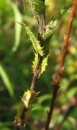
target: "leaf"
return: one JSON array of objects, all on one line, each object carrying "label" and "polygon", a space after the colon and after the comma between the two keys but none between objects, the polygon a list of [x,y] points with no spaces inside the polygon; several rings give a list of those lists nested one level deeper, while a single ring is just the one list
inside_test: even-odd
[{"label": "leaf", "polygon": [[37,53],[41,55],[42,57],[44,55],[43,51],[43,47],[40,46],[40,43],[36,38],[29,28],[30,27],[27,27],[25,23],[18,23],[25,27],[25,29],[30,38],[31,41],[34,48],[36,52]]},{"label": "leaf", "polygon": [[48,64],[47,61],[48,63],[48,59],[49,55],[47,55],[43,60],[41,66],[41,74],[45,71]]},{"label": "leaf", "polygon": [[26,108],[28,108],[32,106],[32,104],[36,99],[38,95],[38,93],[36,93],[36,92],[31,90],[27,90],[23,95],[22,100],[23,103]]},{"label": "leaf", "polygon": [[14,45],[12,49],[13,52],[15,52],[18,48],[20,41],[21,27],[18,23],[18,22],[22,22],[22,17],[16,6],[17,5],[12,2],[11,3],[11,4],[11,5],[13,9],[15,18],[15,41]]},{"label": "leaf", "polygon": [[57,26],[59,21],[64,14],[72,5],[69,5],[67,6],[63,8],[62,8],[56,16],[52,17],[51,21],[47,24],[45,28],[46,28],[46,32],[41,36],[45,39],[47,38],[54,33],[54,30],[56,26]]},{"label": "leaf", "polygon": [[23,104],[18,112],[16,118],[15,116],[15,121],[13,122],[17,125],[15,126],[19,126],[20,123],[20,127],[26,125],[27,122],[29,118],[32,111],[32,107],[33,103],[36,99],[38,95],[38,93],[36,93],[36,92],[31,90],[27,90],[23,95],[22,99],[21,97]]},{"label": "leaf", "polygon": [[[39,77],[41,73],[42,74],[46,69],[46,67],[48,63],[47,64],[48,60],[49,55],[48,55],[44,58],[43,58],[41,66],[41,70],[39,75]],[[33,63],[32,68],[33,72],[35,72],[38,62],[38,54],[35,53],[35,57],[33,62],[31,63]]]},{"label": "leaf", "polygon": [[[46,67],[48,63],[47,64],[48,60],[49,55],[48,55],[44,58],[43,58],[41,66],[41,70],[39,75],[39,77],[41,73],[42,74],[46,69]],[[33,63],[32,68],[33,72],[35,72],[38,62],[38,54],[35,53],[35,57],[33,62],[31,63]]]},{"label": "leaf", "polygon": [[4,0],[2,1],[0,0],[0,7],[5,11],[11,12],[11,9],[13,9],[14,15],[15,29],[15,40],[12,50],[13,52],[16,51],[19,45],[20,40],[21,26],[16,22],[19,22],[17,21],[22,22],[22,16],[19,11],[16,5],[17,4],[9,0],[8,1]]},{"label": "leaf", "polygon": [[37,66],[38,60],[38,54],[34,53],[35,54],[34,61],[32,63],[32,71],[35,72]]},{"label": "leaf", "polygon": [[64,14],[72,5],[69,5],[61,9],[57,15],[51,18],[53,19],[48,23],[50,24],[46,25],[46,29],[50,28],[51,29],[52,29],[57,26],[57,24],[60,19]]},{"label": "leaf", "polygon": [[14,95],[14,85],[12,81],[11,76],[7,71],[4,65],[0,63],[0,74],[5,85],[11,97],[12,96]]}]

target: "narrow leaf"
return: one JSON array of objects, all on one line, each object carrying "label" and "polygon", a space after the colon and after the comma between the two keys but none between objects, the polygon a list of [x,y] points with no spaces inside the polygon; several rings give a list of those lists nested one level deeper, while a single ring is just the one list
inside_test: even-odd
[{"label": "narrow leaf", "polygon": [[13,96],[14,94],[14,85],[9,74],[3,64],[0,64],[0,74],[5,85],[10,95]]},{"label": "narrow leaf", "polygon": [[44,33],[42,37],[45,39],[47,38],[54,33],[54,30],[56,26],[57,26],[59,21],[64,14],[72,5],[69,5],[61,9],[57,15],[53,17],[52,17],[51,21],[47,24],[45,28],[46,28],[46,32]]},{"label": "narrow leaf", "polygon": [[17,7],[16,3],[12,2],[12,0],[4,0],[2,1],[0,0],[0,5],[2,9],[6,11],[11,12],[11,8],[13,10],[14,14],[13,18],[15,23],[15,35],[14,42],[12,50],[13,52],[17,50],[20,42],[20,39],[21,27],[17,22],[20,21],[18,22],[22,22],[22,16],[19,11]]},{"label": "narrow leaf", "polygon": [[15,20],[15,41],[14,45],[12,49],[13,52],[17,50],[20,42],[20,37],[21,31],[21,27],[18,23],[18,22],[22,22],[22,17],[16,6],[12,1],[11,4],[11,5],[13,9]]},{"label": "narrow leaf", "polygon": [[43,60],[41,66],[41,74],[45,71],[48,64],[47,61],[48,63],[48,59],[49,55],[47,55]]},{"label": "narrow leaf", "polygon": [[41,55],[42,57],[44,55],[43,51],[43,47],[40,46],[40,42],[39,42],[31,31],[29,27],[27,27],[25,23],[18,23],[24,26],[26,31],[29,36],[33,46],[36,52],[37,53]]}]

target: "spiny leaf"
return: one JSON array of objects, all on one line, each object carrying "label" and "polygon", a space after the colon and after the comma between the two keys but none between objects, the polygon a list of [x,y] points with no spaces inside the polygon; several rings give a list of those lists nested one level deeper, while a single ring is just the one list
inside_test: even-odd
[{"label": "spiny leaf", "polygon": [[41,74],[45,71],[48,64],[47,61],[48,63],[48,59],[49,55],[47,55],[43,60],[41,66]]},{"label": "spiny leaf", "polygon": [[51,21],[47,24],[45,28],[46,28],[46,31],[43,35],[44,40],[45,39],[54,33],[54,30],[58,23],[61,18],[64,14],[72,5],[69,5],[65,7],[60,10],[58,14],[54,17],[52,17]]},{"label": "spiny leaf", "polygon": [[[48,60],[49,55],[48,55],[44,58],[43,58],[41,66],[41,70],[39,76],[44,72],[48,63],[47,64]],[[32,67],[33,72],[35,72],[37,66],[38,60],[38,54],[35,53],[35,56]]]},{"label": "spiny leaf", "polygon": [[35,54],[34,61],[31,63],[33,63],[32,66],[32,71],[35,72],[37,66],[38,60],[38,54],[34,53]]},{"label": "spiny leaf", "polygon": [[48,23],[50,24],[46,25],[46,29],[52,29],[57,26],[57,24],[60,19],[63,15],[72,5],[68,5],[70,6],[67,6],[61,9],[57,15],[53,17],[52,16],[52,20]]},{"label": "spiny leaf", "polygon": [[22,101],[23,103],[26,108],[27,108],[31,107],[32,103],[36,100],[36,98],[38,95],[39,94],[32,90],[28,90],[23,94]]},{"label": "spiny leaf", "polygon": [[18,112],[16,117],[15,118],[14,122],[16,125],[17,126],[21,128],[21,127],[26,125],[32,111],[32,107],[33,103],[36,99],[39,93],[35,93],[37,92],[32,90],[28,90],[22,95],[24,96],[20,99],[22,99],[22,103],[23,103],[19,111]]},{"label": "spiny leaf", "polygon": [[24,26],[26,31],[29,36],[33,46],[36,52],[37,53],[41,55],[42,57],[44,55],[43,51],[43,47],[41,47],[39,42],[31,31],[29,27],[27,27],[25,23],[18,23]]}]

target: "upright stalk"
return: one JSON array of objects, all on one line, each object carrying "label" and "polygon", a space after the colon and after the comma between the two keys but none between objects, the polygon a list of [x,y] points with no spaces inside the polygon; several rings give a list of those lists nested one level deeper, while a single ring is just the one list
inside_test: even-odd
[{"label": "upright stalk", "polygon": [[[45,31],[45,10],[43,13],[38,15],[38,40],[40,43],[42,47],[44,44],[44,38],[43,40],[42,35]],[[34,90],[36,85],[37,81],[38,80],[41,69],[40,69],[43,57],[38,54],[39,57],[37,66],[35,71],[34,74],[32,81],[32,82],[30,90]],[[45,0],[41,0],[39,1],[45,2]]]},{"label": "upright stalk", "polygon": [[76,7],[77,0],[73,0],[73,4],[70,12],[70,17],[67,29],[66,35],[64,39],[63,47],[61,57],[60,65],[59,69],[58,74],[55,79],[54,82],[54,89],[53,96],[51,102],[49,113],[48,112],[47,119],[45,129],[46,130],[50,129],[49,128],[50,121],[52,117],[53,109],[54,109],[55,99],[56,99],[59,88],[59,84],[61,80],[64,68],[64,63],[66,55],[67,49],[69,42],[70,34],[72,26],[73,21],[74,19]]}]

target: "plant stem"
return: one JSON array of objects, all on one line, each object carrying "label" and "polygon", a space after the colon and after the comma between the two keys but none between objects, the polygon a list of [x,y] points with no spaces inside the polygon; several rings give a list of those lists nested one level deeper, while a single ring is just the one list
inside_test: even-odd
[{"label": "plant stem", "polygon": [[[41,36],[45,31],[45,11],[41,14],[39,14],[38,19],[38,40],[40,43],[42,47],[44,45],[44,41]],[[34,90],[38,79],[40,74],[41,69],[41,65],[43,57],[38,54],[39,57],[36,69],[33,77],[31,86],[30,90]],[[41,0],[39,1],[45,2],[45,0]]]},{"label": "plant stem", "polygon": [[[44,45],[44,41],[41,36],[44,32],[45,30],[45,10],[43,13],[38,15],[38,22],[39,26],[38,27],[38,40],[42,46]],[[38,60],[37,66],[35,72],[33,76],[32,82],[30,90],[34,90],[38,79],[40,74],[41,69],[41,65],[43,57],[38,54],[39,59]],[[23,123],[23,121],[25,117],[24,118],[25,114],[25,107],[22,112],[21,116],[17,125],[16,126],[16,130],[18,130],[22,129]],[[39,0],[43,2],[46,0]]]},{"label": "plant stem", "polygon": [[63,49],[61,58],[60,65],[59,69],[58,74],[55,79],[54,82],[54,91],[53,96],[51,102],[49,113],[48,112],[47,119],[45,129],[46,130],[50,129],[49,128],[49,125],[52,115],[55,102],[55,98],[56,99],[59,88],[59,84],[61,80],[64,68],[64,63],[67,50],[68,45],[69,43],[70,33],[71,29],[75,14],[77,0],[73,0],[73,5],[70,12],[70,17],[67,29],[66,37],[65,37],[63,45]]}]

